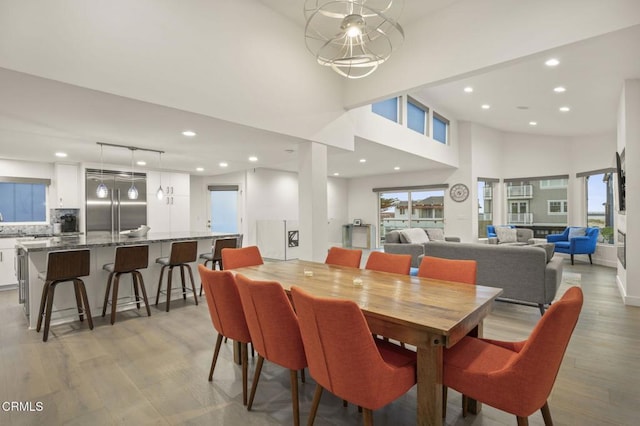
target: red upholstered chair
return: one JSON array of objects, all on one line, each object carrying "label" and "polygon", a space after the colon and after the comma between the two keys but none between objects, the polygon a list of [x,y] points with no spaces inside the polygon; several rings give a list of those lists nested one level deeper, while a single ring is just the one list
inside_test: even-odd
[{"label": "red upholstered chair", "polygon": [[309,365],[309,371],[317,384],[308,424],[312,426],[323,389],[329,390],[338,397],[364,408],[363,419],[365,424],[369,425],[373,424],[372,411],[381,408],[404,394],[416,383],[416,354],[391,343],[373,338],[364,316],[359,307],[353,301],[315,297],[294,286],[291,291],[294,304],[297,310],[302,337]]},{"label": "red upholstered chair", "polygon": [[226,248],[222,249],[222,265],[225,270],[251,266],[260,265],[264,263],[263,259],[257,246],[250,246],[242,248]]},{"label": "red upholstered chair", "polygon": [[364,269],[408,275],[410,271],[411,263],[411,255],[405,254],[394,254],[374,251],[369,254],[366,265]]},{"label": "red upholstered chair", "polygon": [[361,250],[351,249],[346,249],[339,247],[331,247],[326,258],[325,263],[328,264],[343,266],[358,268],[360,267],[362,252]]},{"label": "red upholstered chair", "polygon": [[251,340],[238,291],[233,274],[228,271],[218,271],[209,269],[202,265],[198,265],[198,269],[205,292],[210,315],[214,327],[218,333],[208,380],[212,381],[213,374],[223,337],[230,338],[240,343],[241,352],[243,395],[243,404],[247,405],[248,344]]},{"label": "red upholstered chair", "polygon": [[540,408],[546,426],[552,425],[547,399],[552,389],[567,346],[578,319],[583,302],[582,290],[578,287],[571,287],[563,296],[560,301],[553,303],[542,317],[527,340],[520,342],[506,342],[469,337],[465,337],[453,347],[444,351],[444,385],[463,393],[463,415],[466,415],[466,404],[467,396],[517,416],[518,425],[528,425],[528,417]]},{"label": "red upholstered chair", "polygon": [[278,282],[270,281],[254,281],[241,274],[237,274],[236,279],[253,345],[259,355],[247,409],[251,410],[264,359],[279,365],[290,370],[290,377],[294,424],[299,426],[299,414],[297,370],[301,370],[308,366],[296,314],[283,288]]},{"label": "red upholstered chair", "polygon": [[471,284],[476,284],[477,261],[473,260],[461,260],[447,259],[428,256],[424,256],[420,264],[417,276],[420,277]]}]

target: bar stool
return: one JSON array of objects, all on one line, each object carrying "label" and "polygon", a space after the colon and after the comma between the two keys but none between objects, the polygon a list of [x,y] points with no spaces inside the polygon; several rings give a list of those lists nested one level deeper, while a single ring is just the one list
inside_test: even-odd
[{"label": "bar stool", "polygon": [[[146,269],[148,266],[148,255],[149,249],[148,245],[141,245],[137,246],[121,246],[116,248],[115,260],[114,263],[104,264],[103,269],[109,272],[102,313],[103,318],[106,314],[107,305],[111,303],[111,324],[115,324],[118,301],[123,300],[128,300],[130,301],[120,305],[128,305],[136,303],[137,309],[140,309],[140,291],[142,294],[142,299],[145,305],[148,316],[151,315],[146,292],[144,281],[139,269]],[[129,272],[132,277],[132,285],[135,297],[129,296],[118,299],[119,282],[121,274],[128,274]],[[113,281],[113,288],[111,300],[109,302],[109,293]]]},{"label": "bar stool", "polygon": [[[37,331],[40,332],[43,316],[45,321],[43,336],[43,342],[47,342],[50,325],[55,288],[59,284],[63,282],[73,282],[77,309],[80,321],[84,321],[84,316],[86,315],[89,328],[93,330],[93,324],[88,299],[84,282],[79,278],[90,275],[90,250],[71,250],[69,251],[57,251],[48,253],[47,268],[46,272],[39,273],[37,277],[44,281],[37,325]],[[67,310],[68,309],[62,309],[55,312]]]},{"label": "bar stool", "polygon": [[[196,306],[198,303],[192,270],[189,263],[197,261],[197,241],[186,241],[182,242],[175,242],[171,244],[170,257],[163,257],[156,259],[156,262],[162,265],[155,304],[157,307],[159,300],[163,276],[165,269],[169,267],[166,292],[162,291],[167,296],[166,307],[166,312],[170,311],[170,305],[173,267],[179,266],[181,275],[182,291],[183,299],[186,300],[186,292],[190,290],[193,294]],[[191,282],[191,289],[186,289],[184,268],[188,270]]]},{"label": "bar stool", "polygon": [[[211,269],[216,270],[216,263],[219,269],[223,271],[222,256],[221,252],[223,248],[238,248],[238,238],[220,238],[214,240],[211,252],[204,253],[199,255],[199,259],[205,259],[203,265],[206,266],[208,262],[212,262]],[[199,295],[202,296],[203,287],[201,282],[201,285]]]}]

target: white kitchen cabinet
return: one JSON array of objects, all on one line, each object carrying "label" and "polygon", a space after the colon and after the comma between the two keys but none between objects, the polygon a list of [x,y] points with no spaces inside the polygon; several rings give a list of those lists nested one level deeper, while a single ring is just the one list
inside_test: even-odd
[{"label": "white kitchen cabinet", "polygon": [[148,225],[152,232],[181,232],[190,230],[190,203],[189,188],[190,178],[188,174],[174,173],[162,173],[162,185],[165,197],[161,200],[157,200],[156,193],[160,183],[160,173],[156,172],[149,172],[147,176],[147,207]]},{"label": "white kitchen cabinet", "polygon": [[79,166],[74,164],[55,163],[54,168],[54,178],[55,195],[52,199],[51,206],[57,208],[81,208],[81,203],[79,177]]},{"label": "white kitchen cabinet", "polygon": [[16,239],[12,238],[0,238],[0,286],[17,284],[17,279],[15,269],[15,249]]}]

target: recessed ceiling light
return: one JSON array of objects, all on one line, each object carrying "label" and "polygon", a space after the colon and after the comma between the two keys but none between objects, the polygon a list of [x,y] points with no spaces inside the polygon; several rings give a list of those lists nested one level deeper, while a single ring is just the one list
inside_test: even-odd
[{"label": "recessed ceiling light", "polygon": [[463,89],[464,91],[464,92],[468,93],[472,93],[474,89],[472,87],[468,86]]},{"label": "recessed ceiling light", "polygon": [[490,109],[490,105],[488,104],[484,104],[480,106],[482,107],[480,108],[487,110],[485,109]]},{"label": "recessed ceiling light", "polygon": [[562,86],[558,86],[558,87],[553,88],[554,92],[558,93],[562,93],[566,91],[566,88]]},{"label": "recessed ceiling light", "polygon": [[136,164],[140,166],[145,166],[146,164],[146,162],[141,160],[139,161],[137,161]]},{"label": "recessed ceiling light", "polygon": [[367,160],[363,158],[358,161],[361,163],[365,163]]},{"label": "recessed ceiling light", "polygon": [[531,126],[536,126],[538,123],[535,121],[530,121],[529,124]]},{"label": "recessed ceiling light", "polygon": [[255,162],[258,161],[258,158],[255,156],[251,156],[247,159],[251,162]]},{"label": "recessed ceiling light", "polygon": [[196,136],[196,132],[190,130],[186,130],[182,132],[182,135],[189,137],[193,137]]},{"label": "recessed ceiling light", "polygon": [[226,162],[220,162],[219,165],[219,167],[224,167],[222,168],[228,167],[228,163]]},{"label": "recessed ceiling light", "polygon": [[545,65],[549,67],[554,67],[558,65],[559,65],[560,61],[558,59],[554,58],[551,58],[546,61],[545,60]]},{"label": "recessed ceiling light", "polygon": [[333,176],[337,176],[341,175],[337,172],[333,173]]},{"label": "recessed ceiling light", "polygon": [[527,106],[518,106],[515,108],[522,110],[527,110],[530,108]]},{"label": "recessed ceiling light", "polygon": [[56,152],[55,155],[57,157],[63,158],[67,157],[67,153],[61,152]]},{"label": "recessed ceiling light", "polygon": [[400,167],[399,166],[395,166],[394,169],[395,170],[400,170]]},{"label": "recessed ceiling light", "polygon": [[570,111],[570,107],[566,106],[564,106],[559,108],[559,111],[563,112],[567,112]]},{"label": "recessed ceiling light", "polygon": [[200,172],[204,171],[204,168],[202,167],[198,167],[197,166],[196,171]]}]

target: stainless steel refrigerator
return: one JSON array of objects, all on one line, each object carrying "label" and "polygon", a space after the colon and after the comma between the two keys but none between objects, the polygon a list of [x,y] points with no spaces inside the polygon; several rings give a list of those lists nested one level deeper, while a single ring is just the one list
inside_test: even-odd
[{"label": "stainless steel refrigerator", "polygon": [[[132,178],[131,172],[126,172],[86,169],[86,232],[87,236],[107,235],[116,234],[122,231],[135,229],[142,225],[146,225],[147,219],[147,198],[146,173],[134,173]],[[108,190],[106,198],[99,198],[97,194],[98,187],[101,183],[105,184]],[[138,199],[129,199],[127,194],[133,183],[138,192]]]}]

